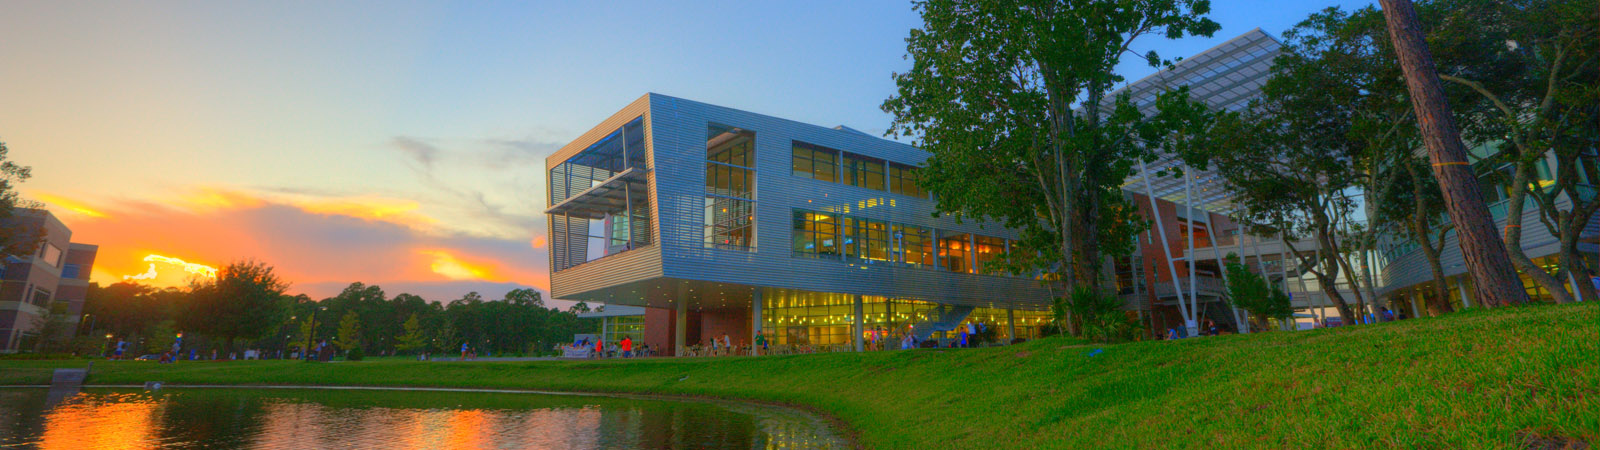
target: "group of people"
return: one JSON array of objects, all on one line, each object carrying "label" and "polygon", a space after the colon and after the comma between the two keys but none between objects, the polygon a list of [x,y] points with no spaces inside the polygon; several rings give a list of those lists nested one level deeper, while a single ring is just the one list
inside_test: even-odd
[{"label": "group of people", "polygon": [[[582,338],[567,346],[565,350],[589,350],[588,357],[593,358],[608,358],[613,357],[630,358],[638,356],[651,356],[655,355],[648,344],[636,346],[631,337],[625,336],[622,340],[613,342],[609,345],[603,340],[596,340],[592,342],[587,338]],[[557,347],[558,352],[564,349]]]}]

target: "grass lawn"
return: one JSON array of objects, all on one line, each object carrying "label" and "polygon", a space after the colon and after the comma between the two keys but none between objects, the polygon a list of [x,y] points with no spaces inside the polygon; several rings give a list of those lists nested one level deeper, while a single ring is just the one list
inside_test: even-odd
[{"label": "grass lawn", "polygon": [[[792,404],[824,412],[844,423],[863,446],[877,449],[976,448],[1558,448],[1569,439],[1600,443],[1600,305],[1586,304],[1468,311],[1450,316],[1348,328],[1085,347],[1067,339],[1045,339],[1000,349],[928,350],[788,356],[595,361],[424,363],[392,360],[323,364],[282,361],[203,363],[96,362],[90,384],[138,384],[151,379],[174,384],[299,384],[482,387],[697,395]],[[0,384],[47,384],[50,367],[82,367],[84,361],[0,361]]]}]

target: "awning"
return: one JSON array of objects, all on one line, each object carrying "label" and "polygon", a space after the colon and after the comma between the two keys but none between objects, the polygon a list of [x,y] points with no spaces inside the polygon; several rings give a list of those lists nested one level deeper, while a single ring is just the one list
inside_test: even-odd
[{"label": "awning", "polygon": [[647,186],[646,175],[649,169],[629,168],[545,210],[546,215],[563,215],[591,219],[602,219],[609,215],[624,211],[628,208],[628,197],[630,193],[635,196],[634,200],[643,201]]}]

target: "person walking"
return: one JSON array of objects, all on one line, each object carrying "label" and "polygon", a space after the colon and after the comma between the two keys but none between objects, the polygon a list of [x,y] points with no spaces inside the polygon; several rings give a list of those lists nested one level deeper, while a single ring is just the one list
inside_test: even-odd
[{"label": "person walking", "polygon": [[755,344],[759,350],[758,349],[757,355],[762,355],[767,353],[768,347],[767,341],[765,337],[765,332],[761,333],[757,333],[755,337]]},{"label": "person walking", "polygon": [[461,361],[466,361],[468,356],[469,346],[467,342],[463,342],[460,348],[461,354]]},{"label": "person walking", "polygon": [[622,358],[631,358],[632,356],[633,347],[631,337],[626,337],[620,342],[620,346],[622,353]]},{"label": "person walking", "polygon": [[597,339],[595,342],[594,351],[596,357],[604,357],[604,344],[603,339]]}]

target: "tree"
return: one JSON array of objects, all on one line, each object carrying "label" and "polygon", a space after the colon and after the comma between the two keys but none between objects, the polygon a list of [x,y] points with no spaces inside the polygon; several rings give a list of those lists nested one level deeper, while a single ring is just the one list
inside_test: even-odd
[{"label": "tree", "polygon": [[32,350],[38,353],[61,353],[69,350],[73,334],[66,321],[72,316],[68,313],[66,302],[50,302],[43,315],[37,317],[33,325],[37,333]]},{"label": "tree", "polygon": [[1454,228],[1452,224],[1440,220],[1445,212],[1444,202],[1435,180],[1428,174],[1426,159],[1414,158],[1405,158],[1395,162],[1392,170],[1397,174],[1395,188],[1374,197],[1373,220],[1389,225],[1388,229],[1416,243],[1429,264],[1433,280],[1433,295],[1427,298],[1424,305],[1429,315],[1436,316],[1452,312],[1453,308],[1441,261],[1441,254],[1446,244],[1446,234]]},{"label": "tree", "polygon": [[422,328],[421,323],[416,313],[412,313],[410,317],[403,324],[404,333],[399,339],[397,350],[410,352],[427,350],[429,337],[427,336]]},{"label": "tree", "polygon": [[[1597,123],[1600,119],[1600,16],[1591,0],[1442,0],[1420,8],[1422,26],[1436,51],[1440,80],[1470,93],[1461,118],[1476,141],[1495,144],[1498,151],[1480,165],[1506,166],[1500,181],[1509,186],[1504,243],[1512,263],[1562,303],[1574,301],[1562,279],[1585,278],[1585,262],[1578,250],[1580,236],[1600,207],[1600,199],[1584,180],[1600,180],[1600,164],[1596,164]],[[1524,254],[1521,242],[1524,229],[1524,206],[1530,199],[1537,209],[1538,223],[1559,240],[1560,280]],[[1582,299],[1596,299],[1590,283],[1574,283]]]},{"label": "tree", "polygon": [[[1239,208],[1233,216],[1255,235],[1279,235],[1282,242],[1299,261],[1299,269],[1314,274],[1325,296],[1335,305],[1345,323],[1355,323],[1358,316],[1336,287],[1341,272],[1354,279],[1340,235],[1356,208],[1350,192],[1359,186],[1363,174],[1356,162],[1371,143],[1352,134],[1364,112],[1362,91],[1350,82],[1350,74],[1323,58],[1337,51],[1338,42],[1325,39],[1318,33],[1300,33],[1299,27],[1285,34],[1286,42],[1260,95],[1243,112],[1220,111],[1208,141],[1186,148],[1184,157],[1190,166],[1214,169],[1233,189],[1233,200]],[[1293,242],[1311,239],[1316,248],[1309,254],[1299,251]],[[1351,291],[1359,304],[1364,302],[1359,289]]]},{"label": "tree", "polygon": [[219,270],[216,277],[194,282],[178,317],[178,324],[185,330],[192,330],[218,338],[224,342],[227,350],[232,351],[234,341],[239,338],[256,339],[278,330],[280,323],[289,316],[287,303],[283,301],[283,293],[289,285],[277,277],[272,267],[264,263],[246,260],[232,263]]},{"label": "tree", "polygon": [[[1136,129],[1144,120],[1125,95],[1109,98],[1120,77],[1113,71],[1140,38],[1152,35],[1175,39],[1188,35],[1210,36],[1219,26],[1203,16],[1209,12],[1208,1],[1017,0],[999,1],[926,0],[913,3],[925,22],[907,38],[907,51],[915,66],[911,71],[894,75],[898,90],[881,108],[895,116],[890,135],[909,136],[931,155],[920,174],[920,185],[936,195],[938,211],[960,217],[996,220],[1023,232],[1019,247],[1006,256],[1012,270],[1043,269],[1070,294],[1079,286],[1099,290],[1103,255],[1132,249],[1132,238],[1142,224],[1119,190],[1137,160],[1154,158],[1152,153],[1137,142]],[[1153,51],[1142,58],[1154,66],[1162,61]]]},{"label": "tree", "polygon": [[349,311],[343,316],[339,322],[335,344],[340,348],[347,351],[361,347],[362,343],[361,330],[361,323],[359,315],[354,311]]},{"label": "tree", "polygon": [[[1248,311],[1259,329],[1268,329],[1266,320],[1272,318],[1283,320],[1288,319],[1293,312],[1289,297],[1282,290],[1273,288],[1268,281],[1245,265],[1234,261],[1229,261],[1224,269],[1228,271],[1227,294],[1229,299],[1235,306]],[[1230,255],[1229,259],[1236,259],[1236,255]]]},{"label": "tree", "polygon": [[31,168],[8,160],[9,148],[0,140],[0,224],[5,225],[0,227],[0,255],[27,255],[37,250],[44,237],[42,227],[20,227],[12,222],[16,209],[38,207],[37,203],[20,198],[17,186],[31,177]]},{"label": "tree", "polygon": [[[120,336],[142,335],[149,327],[172,316],[171,303],[158,298],[158,291],[142,284],[127,282],[118,282],[103,287],[96,283],[91,283],[85,295],[84,312],[93,318],[94,326]],[[160,297],[172,297],[169,293]]]},{"label": "tree", "polygon": [[1492,306],[1527,302],[1527,296],[1507,254],[1506,243],[1494,228],[1494,222],[1483,200],[1477,181],[1438,78],[1438,74],[1424,38],[1424,34],[1410,0],[1380,0],[1390,35],[1403,71],[1422,139],[1428,151],[1432,169],[1439,184],[1451,220],[1456,226],[1456,232],[1466,265],[1476,281],[1476,295],[1482,304]]}]

